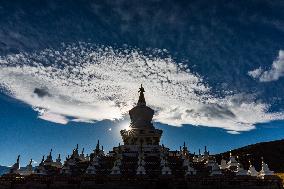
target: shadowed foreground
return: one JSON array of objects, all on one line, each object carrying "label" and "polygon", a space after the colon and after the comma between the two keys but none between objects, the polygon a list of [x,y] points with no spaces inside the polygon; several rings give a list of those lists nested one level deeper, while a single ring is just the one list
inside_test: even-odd
[{"label": "shadowed foreground", "polygon": [[10,177],[2,177],[0,180],[0,189],[43,189],[47,188],[52,189],[62,189],[66,188],[71,189],[99,189],[118,188],[141,189],[147,188],[151,189],[160,188],[174,188],[181,189],[185,188],[206,189],[217,189],[221,188],[240,189],[244,188],[249,189],[277,189],[282,188],[281,180],[276,177],[273,177],[262,180],[263,179],[254,179],[247,176],[241,177],[203,177],[193,176],[186,178],[176,178],[165,176],[160,177],[155,179],[151,179],[146,177],[135,178],[111,177],[101,177],[101,178],[93,176],[85,177],[65,177],[61,176],[55,177],[38,176],[18,177],[10,175]]}]

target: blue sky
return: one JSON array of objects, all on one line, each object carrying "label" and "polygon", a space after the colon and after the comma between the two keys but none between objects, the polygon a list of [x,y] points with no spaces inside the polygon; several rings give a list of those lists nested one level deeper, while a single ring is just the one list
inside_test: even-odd
[{"label": "blue sky", "polygon": [[181,1],[177,3],[170,1],[150,1],[142,2],[116,1],[71,1],[67,2],[45,1],[39,2],[30,0],[28,4],[18,1],[0,1],[0,43],[0,146],[1,152],[0,165],[11,165],[18,154],[22,154],[22,163],[26,164],[31,157],[38,161],[53,148],[55,154],[60,153],[64,156],[71,152],[77,143],[89,153],[95,146],[98,138],[104,144],[106,151],[120,142],[119,130],[128,126],[128,110],[136,104],[138,86],[143,82],[147,102],[155,111],[154,124],[165,131],[161,142],[176,150],[185,140],[193,152],[206,145],[213,154],[257,142],[281,139],[283,134],[284,116],[283,89],[284,79],[284,3],[280,1],[257,0],[241,1]]}]

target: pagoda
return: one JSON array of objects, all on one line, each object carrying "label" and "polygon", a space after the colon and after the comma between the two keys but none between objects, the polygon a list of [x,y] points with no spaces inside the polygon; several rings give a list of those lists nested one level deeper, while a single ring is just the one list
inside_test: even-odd
[{"label": "pagoda", "polygon": [[158,147],[163,131],[155,128],[153,125],[152,121],[154,113],[154,110],[147,106],[146,103],[144,95],[145,91],[141,83],[141,86],[138,92],[139,92],[139,98],[137,103],[135,107],[132,108],[129,112],[129,113],[131,121],[129,128],[131,129],[127,130],[125,129],[120,131],[125,147],[130,147],[137,150],[140,146],[143,146],[149,149],[154,149]]},{"label": "pagoda", "polygon": [[163,131],[155,128],[152,122],[153,116],[155,111],[146,105],[146,101],[144,95],[145,91],[141,83],[138,93],[139,93],[139,98],[137,104],[129,112],[131,122],[130,123],[129,129],[125,129],[120,131],[124,145],[120,146],[127,151],[129,152],[124,154],[132,157],[135,153],[139,152],[141,147],[143,147],[143,150],[146,156],[148,155],[153,156],[159,156],[159,154],[161,147],[159,143],[162,135]]}]

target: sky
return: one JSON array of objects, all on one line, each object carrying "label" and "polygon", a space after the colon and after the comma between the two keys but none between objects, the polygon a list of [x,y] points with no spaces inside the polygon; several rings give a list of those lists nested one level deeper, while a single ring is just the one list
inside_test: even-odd
[{"label": "sky", "polygon": [[10,1],[0,0],[0,165],[12,165],[18,154],[21,154],[21,162],[26,165],[31,157],[37,162],[52,149],[55,157],[59,152],[63,157],[71,153],[77,144],[89,154],[94,149],[99,138],[106,151],[122,142],[119,131],[128,127],[129,121],[128,112],[138,100],[138,88],[142,82],[145,89],[145,96],[148,106],[155,110],[154,125],[164,131],[161,142],[173,149],[178,149],[185,141],[192,153],[206,145],[213,154],[259,142],[281,139],[284,132],[284,87],[284,22],[284,1],[253,0],[227,1],[181,1],[177,2],[153,0],[143,2],[133,1],[56,1]]}]

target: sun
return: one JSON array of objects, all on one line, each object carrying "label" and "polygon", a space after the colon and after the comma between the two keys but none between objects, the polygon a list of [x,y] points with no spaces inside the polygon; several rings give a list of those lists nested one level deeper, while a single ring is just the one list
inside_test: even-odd
[{"label": "sun", "polygon": [[124,126],[123,124],[123,129],[127,130],[125,131],[130,131],[131,129],[129,125],[130,124],[125,124]]}]

